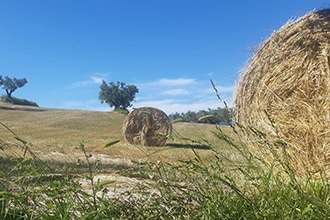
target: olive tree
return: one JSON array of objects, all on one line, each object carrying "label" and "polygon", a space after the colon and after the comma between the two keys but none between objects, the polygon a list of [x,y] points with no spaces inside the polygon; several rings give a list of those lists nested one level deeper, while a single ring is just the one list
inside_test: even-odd
[{"label": "olive tree", "polygon": [[120,109],[120,108],[125,109],[132,106],[131,102],[135,99],[135,94],[138,93],[138,88],[134,85],[127,85],[123,82],[116,81],[118,83],[112,82],[111,81],[108,85],[103,79],[100,89],[99,96],[99,100],[101,100],[101,103],[105,103],[109,104],[110,107],[114,107],[115,110]]},{"label": "olive tree", "polygon": [[7,76],[3,78],[4,77],[0,76],[0,85],[6,92],[8,98],[10,98],[12,97],[12,93],[17,89],[23,87],[27,82],[28,81],[24,78],[20,79],[15,78],[11,78]]}]

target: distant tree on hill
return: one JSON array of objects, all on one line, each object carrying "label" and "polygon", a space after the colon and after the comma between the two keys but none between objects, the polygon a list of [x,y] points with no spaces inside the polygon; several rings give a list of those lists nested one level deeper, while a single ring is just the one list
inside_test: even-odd
[{"label": "distant tree on hill", "polygon": [[12,93],[17,89],[23,87],[27,82],[28,81],[24,78],[20,79],[15,78],[10,78],[7,76],[3,78],[4,77],[0,76],[0,85],[6,92],[8,98],[10,98],[12,97]]},{"label": "distant tree on hill", "polygon": [[201,110],[197,112],[189,111],[185,113],[179,113],[177,112],[168,116],[174,121],[180,119],[180,121],[187,122],[203,123],[214,124],[232,124],[234,119],[234,110],[231,108],[220,108],[215,109]]},{"label": "distant tree on hill", "polygon": [[110,107],[114,107],[115,109],[116,110],[121,109],[125,109],[132,106],[131,102],[135,99],[135,94],[138,93],[138,88],[134,85],[127,85],[123,82],[119,82],[115,83],[110,81],[109,85],[103,80],[101,85],[100,88],[101,89],[99,93],[99,100],[101,100],[101,103],[105,103],[109,104]]}]

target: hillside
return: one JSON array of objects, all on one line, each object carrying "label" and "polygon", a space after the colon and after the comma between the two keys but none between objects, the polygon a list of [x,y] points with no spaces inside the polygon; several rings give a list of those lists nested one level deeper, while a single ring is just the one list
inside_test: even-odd
[{"label": "hillside", "polygon": [[[0,104],[0,121],[3,123],[25,140],[32,143],[37,146],[46,148],[59,146],[68,147],[73,144],[79,144],[80,140],[86,143],[94,147],[111,138],[121,139],[121,124],[124,119],[124,116],[117,113],[73,110],[54,109],[34,107],[7,105]],[[2,138],[10,136],[10,134],[2,129],[0,132]]]},{"label": "hillside", "polygon": [[[56,153],[62,155],[71,156],[78,153],[77,147],[83,141],[87,151],[93,154],[103,154],[115,158],[156,160],[175,161],[179,159],[186,159],[192,157],[194,153],[188,148],[193,147],[200,151],[203,156],[208,157],[212,154],[205,145],[205,143],[198,143],[205,139],[213,143],[217,141],[210,131],[215,129],[214,125],[184,123],[178,123],[173,125],[173,139],[168,141],[168,147],[152,147],[134,146],[125,141],[122,132],[122,124],[126,116],[115,112],[106,112],[75,110],[54,109],[37,107],[19,106],[2,103],[0,103],[0,122],[6,125],[22,139],[32,144],[32,150],[46,154],[52,154],[51,158],[54,159]],[[13,135],[5,127],[0,126],[0,139],[6,141],[14,141]],[[103,147],[108,141],[121,140],[118,144],[105,148]]]}]

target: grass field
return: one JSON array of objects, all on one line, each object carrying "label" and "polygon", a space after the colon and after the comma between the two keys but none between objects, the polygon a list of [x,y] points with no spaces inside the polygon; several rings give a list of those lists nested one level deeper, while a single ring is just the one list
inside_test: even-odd
[{"label": "grass field", "polygon": [[[212,144],[217,147],[219,144],[212,133],[215,129],[215,125],[186,123],[177,123],[173,124],[173,135],[166,147],[154,147],[134,146],[128,143],[124,138],[122,131],[122,124],[126,116],[116,112],[105,112],[74,110],[53,109],[36,107],[16,106],[8,104],[0,103],[0,121],[7,126],[20,137],[33,145],[32,149],[46,153],[53,152],[60,152],[68,155],[72,155],[77,151],[76,148],[83,141],[87,151],[93,154],[106,154],[113,158],[142,159],[154,161],[159,160],[166,162],[173,162],[184,159],[190,159],[193,155],[192,148],[199,152],[205,159],[211,158],[213,154],[209,149],[207,145]],[[9,140],[13,139],[12,134],[5,129],[0,127],[0,136],[2,139]],[[103,147],[107,142],[121,140],[117,144],[106,148]]]},{"label": "grass field", "polygon": [[[189,123],[174,123],[172,136],[165,147],[154,147],[134,146],[125,141],[122,132],[122,124],[126,116],[115,112],[103,112],[55,109],[11,105],[0,102],[0,219],[328,219],[330,215],[330,182],[321,169],[318,173],[309,173],[306,168],[306,175],[302,176],[293,169],[289,158],[285,156],[287,145],[278,138],[270,137],[255,130],[243,128],[239,126],[231,127]],[[248,149],[251,144],[257,147],[268,147],[270,154],[272,147],[282,148],[284,157],[273,154],[273,161],[256,156]],[[242,137],[240,128],[245,135],[250,135],[252,142]]]}]

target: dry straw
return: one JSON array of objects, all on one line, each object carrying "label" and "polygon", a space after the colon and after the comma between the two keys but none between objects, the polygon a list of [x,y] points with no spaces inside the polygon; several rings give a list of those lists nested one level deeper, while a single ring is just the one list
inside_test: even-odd
[{"label": "dry straw", "polygon": [[171,122],[167,116],[164,112],[158,109],[150,107],[141,107],[143,108],[134,109],[126,118],[124,122],[123,129],[124,135],[127,141],[134,145],[155,146],[162,146],[166,145],[166,141],[171,134],[172,130]]},{"label": "dry straw", "polygon": [[[236,113],[238,123],[247,127],[253,127],[274,137],[278,136],[287,143],[286,150],[294,168],[301,170],[316,170],[320,168],[329,169],[330,155],[330,99],[330,9],[314,10],[295,21],[290,21],[277,31],[273,32],[271,36],[265,41],[255,53],[241,75],[237,87],[235,97]],[[280,148],[276,149],[274,144],[271,150],[266,148],[270,146],[265,144],[254,151],[264,157],[284,154]],[[273,126],[271,120],[275,122]]]}]

